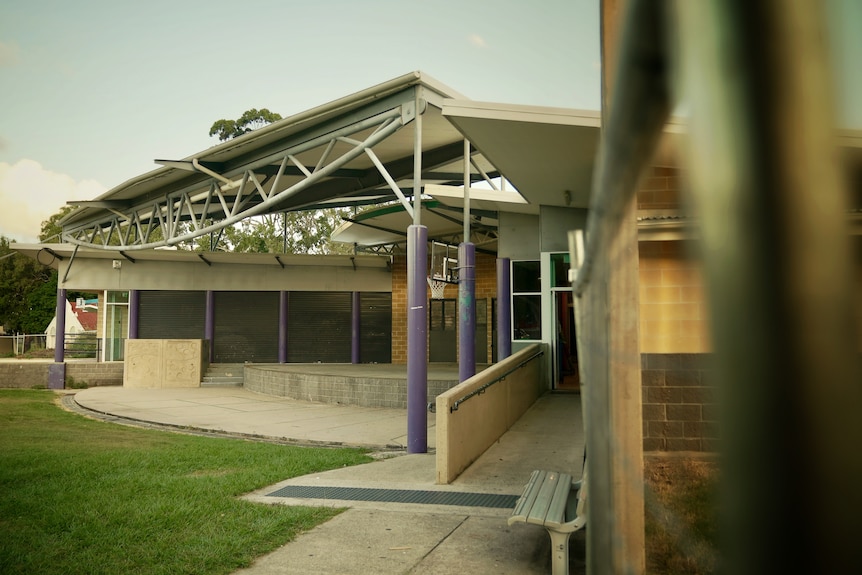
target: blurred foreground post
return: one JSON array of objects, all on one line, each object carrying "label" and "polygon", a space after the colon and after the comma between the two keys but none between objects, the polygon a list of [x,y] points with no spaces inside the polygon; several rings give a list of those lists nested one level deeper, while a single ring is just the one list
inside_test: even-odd
[{"label": "blurred foreground post", "polygon": [[674,4],[681,78],[690,114],[689,168],[696,212],[701,222],[703,257],[715,350],[717,383],[722,401],[724,571],[732,574],[802,571],[828,573],[862,573],[862,554],[858,550],[858,527],[862,512],[862,379],[859,372],[858,334],[853,323],[853,262],[848,235],[846,185],[836,138],[823,9],[819,1],[678,1]]}]

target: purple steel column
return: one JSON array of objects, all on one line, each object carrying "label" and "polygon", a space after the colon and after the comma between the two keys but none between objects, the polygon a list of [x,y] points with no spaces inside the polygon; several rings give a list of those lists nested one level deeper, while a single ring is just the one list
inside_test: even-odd
[{"label": "purple steel column", "polygon": [[351,339],[351,360],[353,364],[360,364],[360,359],[361,344],[360,335],[360,292],[352,292],[352,320]]},{"label": "purple steel column", "polygon": [[511,327],[511,295],[510,272],[510,262],[509,258],[498,258],[497,263],[497,360],[498,362],[510,356],[512,352]]},{"label": "purple steel column", "polygon": [[128,339],[138,339],[139,321],[139,298],[140,292],[137,290],[130,290],[129,295],[129,326]]},{"label": "purple steel column", "polygon": [[214,359],[214,333],[215,329],[214,324],[214,312],[215,304],[213,291],[209,290],[206,293],[205,322],[205,338],[208,342],[208,360],[212,363]]},{"label": "purple steel column", "polygon": [[65,334],[65,321],[66,317],[67,293],[66,289],[58,289],[57,293],[56,308],[56,317],[55,326],[56,330],[55,339],[55,350],[54,361],[61,364],[64,360]]},{"label": "purple steel column", "polygon": [[408,227],[407,250],[407,385],[408,453],[427,453],[427,287],[427,227],[419,225],[412,225]]},{"label": "purple steel column", "polygon": [[475,245],[470,242],[464,242],[459,245],[458,315],[459,319],[458,331],[459,343],[459,381],[463,382],[476,374],[476,352],[475,348],[476,340],[475,268]]},{"label": "purple steel column", "polygon": [[288,291],[281,291],[279,295],[279,319],[278,352],[278,363],[287,363],[288,328]]}]

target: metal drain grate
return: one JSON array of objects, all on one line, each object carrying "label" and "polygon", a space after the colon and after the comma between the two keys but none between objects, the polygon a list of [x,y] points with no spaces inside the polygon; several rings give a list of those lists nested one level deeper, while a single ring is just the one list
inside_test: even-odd
[{"label": "metal drain grate", "polygon": [[271,497],[299,498],[333,500],[386,502],[460,506],[490,508],[513,508],[519,496],[514,495],[461,492],[404,490],[340,487],[306,486],[288,485],[267,495]]}]

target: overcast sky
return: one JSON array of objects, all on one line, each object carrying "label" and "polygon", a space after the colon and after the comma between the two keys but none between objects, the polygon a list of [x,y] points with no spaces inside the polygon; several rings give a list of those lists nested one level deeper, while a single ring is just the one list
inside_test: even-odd
[{"label": "overcast sky", "polygon": [[[207,134],[215,119],[236,118],[249,108],[267,108],[286,117],[418,69],[473,100],[597,110],[599,106],[599,0],[313,0],[248,0],[227,2],[223,0],[1,0],[0,5],[0,234],[22,241],[34,242],[41,222],[71,200],[89,199],[131,178],[157,168],[154,158],[185,158],[218,142]],[[849,6],[840,19],[853,33],[856,55],[862,54],[862,1],[832,0]],[[855,101],[862,101],[862,88],[857,87]],[[862,66],[862,57],[851,57],[856,66]]]}]

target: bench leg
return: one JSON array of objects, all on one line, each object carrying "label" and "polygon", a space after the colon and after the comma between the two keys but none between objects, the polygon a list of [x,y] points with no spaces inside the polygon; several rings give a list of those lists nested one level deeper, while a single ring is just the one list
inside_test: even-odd
[{"label": "bench leg", "polygon": [[569,559],[569,541],[570,533],[565,533],[549,530],[548,531],[551,541],[552,563],[552,575],[568,575]]}]

